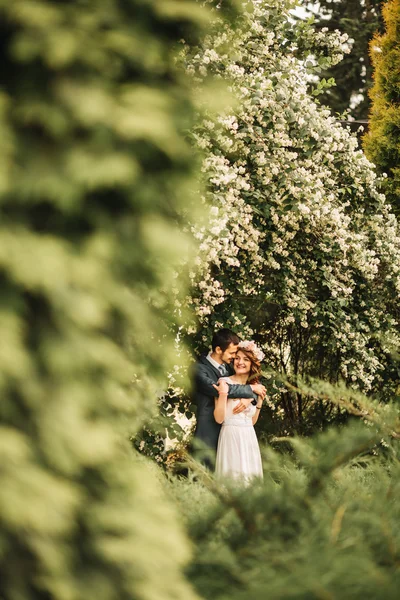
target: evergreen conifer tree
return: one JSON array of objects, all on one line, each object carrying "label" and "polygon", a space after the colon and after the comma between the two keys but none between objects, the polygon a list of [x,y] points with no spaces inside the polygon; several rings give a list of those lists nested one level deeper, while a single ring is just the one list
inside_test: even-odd
[{"label": "evergreen conifer tree", "polygon": [[165,374],[171,340],[165,329],[173,300],[166,295],[156,303],[158,285],[171,277],[171,269],[187,245],[180,232],[183,224],[182,210],[193,175],[193,150],[189,151],[182,132],[192,123],[193,105],[189,84],[175,66],[173,49],[183,36],[195,37],[209,14],[194,2],[116,1],[0,0],[0,39],[2,62],[0,101],[1,158],[0,162],[1,270],[0,345],[0,597],[4,600],[43,600],[114,599],[145,600],[195,597],[180,573],[189,551],[173,510],[160,496],[160,489],[151,472],[133,458],[124,437],[138,426]]},{"label": "evergreen conifer tree", "polygon": [[370,126],[368,134],[364,138],[364,145],[365,151],[370,160],[376,164],[378,173],[387,175],[384,187],[387,197],[397,214],[400,214],[400,4],[399,0],[393,0],[384,5],[383,12],[385,23],[385,33],[379,36],[375,36],[370,45],[370,53],[374,68],[374,85],[371,91],[372,106],[370,116]]}]

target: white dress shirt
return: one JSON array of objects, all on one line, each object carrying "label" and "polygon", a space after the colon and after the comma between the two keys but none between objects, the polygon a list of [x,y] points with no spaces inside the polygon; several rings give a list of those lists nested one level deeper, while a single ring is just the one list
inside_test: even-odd
[{"label": "white dress shirt", "polygon": [[[209,361],[221,374],[221,376],[225,376],[228,375],[228,370],[225,364],[226,363],[219,363],[212,358],[211,355],[211,350],[206,357]],[[224,369],[224,373],[222,375],[221,371],[221,367],[225,368]]]}]

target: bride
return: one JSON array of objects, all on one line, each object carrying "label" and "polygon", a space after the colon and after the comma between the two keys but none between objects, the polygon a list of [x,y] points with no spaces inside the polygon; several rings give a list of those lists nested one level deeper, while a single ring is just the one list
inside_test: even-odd
[{"label": "bride", "polygon": [[215,401],[214,417],[217,423],[223,423],[219,436],[215,472],[217,477],[226,477],[248,483],[255,477],[262,478],[263,474],[260,451],[254,425],[257,421],[263,401],[258,399],[256,406],[250,404],[246,410],[237,414],[232,413],[234,408],[241,400],[228,398],[229,384],[246,384],[250,378],[252,383],[257,383],[260,372],[260,363],[264,356],[263,352],[259,349],[253,341],[241,341],[234,361],[234,375],[220,379],[218,385],[219,396]]}]

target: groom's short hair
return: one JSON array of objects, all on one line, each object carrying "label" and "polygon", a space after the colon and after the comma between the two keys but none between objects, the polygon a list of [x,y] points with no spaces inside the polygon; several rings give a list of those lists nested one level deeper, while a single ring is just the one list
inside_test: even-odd
[{"label": "groom's short hair", "polygon": [[212,349],[214,352],[217,347],[220,347],[223,352],[228,348],[231,343],[235,345],[239,344],[240,340],[239,336],[229,329],[224,328],[217,331],[214,335],[212,339]]}]

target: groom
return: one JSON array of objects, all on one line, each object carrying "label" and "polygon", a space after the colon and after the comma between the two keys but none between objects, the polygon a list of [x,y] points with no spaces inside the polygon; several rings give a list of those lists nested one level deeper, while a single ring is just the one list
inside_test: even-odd
[{"label": "groom", "polygon": [[[221,425],[216,422],[214,418],[215,399],[218,395],[217,383],[219,378],[233,374],[233,370],[230,366],[236,354],[240,338],[232,331],[228,329],[221,329],[214,334],[212,341],[212,349],[206,356],[201,356],[195,367],[193,382],[193,401],[197,406],[197,420],[194,439],[216,452]],[[264,399],[266,392],[266,388],[260,384],[243,385],[235,384],[229,384],[228,398],[241,398],[240,402],[234,409],[233,413],[239,413],[246,409],[251,402],[257,403],[257,395]],[[209,468],[211,464],[209,459],[203,461]]]}]

